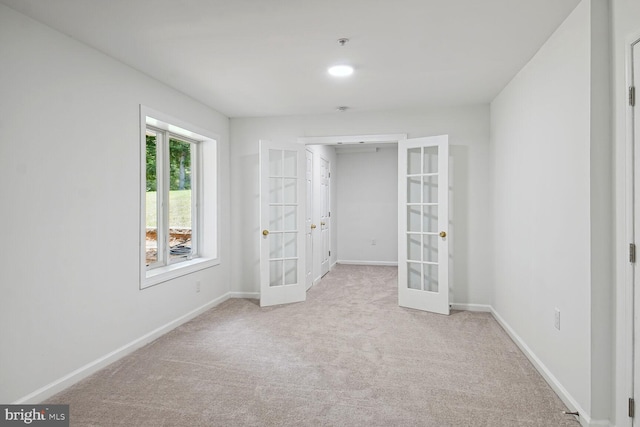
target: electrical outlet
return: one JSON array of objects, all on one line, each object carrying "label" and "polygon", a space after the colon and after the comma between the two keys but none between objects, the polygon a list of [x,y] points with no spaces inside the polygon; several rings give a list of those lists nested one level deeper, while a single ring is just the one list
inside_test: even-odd
[{"label": "electrical outlet", "polygon": [[557,330],[560,330],[560,310],[557,308],[555,308],[554,325]]},{"label": "electrical outlet", "polygon": [[201,283],[200,281],[196,281],[196,293],[199,293],[201,289]]},{"label": "electrical outlet", "polygon": [[371,245],[376,245],[377,243],[378,242],[374,239],[371,240]]}]

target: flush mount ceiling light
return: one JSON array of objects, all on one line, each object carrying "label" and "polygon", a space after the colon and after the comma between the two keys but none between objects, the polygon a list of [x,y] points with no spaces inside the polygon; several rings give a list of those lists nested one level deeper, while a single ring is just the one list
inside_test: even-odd
[{"label": "flush mount ceiling light", "polygon": [[346,65],[337,65],[329,68],[328,71],[329,74],[335,77],[345,77],[349,76],[354,73],[354,69],[352,66]]},{"label": "flush mount ceiling light", "polygon": [[[346,77],[352,75],[354,71],[354,69],[351,65],[341,64],[339,65],[331,66],[328,70],[329,74],[335,77]],[[349,38],[338,38],[338,44],[342,47],[349,42]]]}]

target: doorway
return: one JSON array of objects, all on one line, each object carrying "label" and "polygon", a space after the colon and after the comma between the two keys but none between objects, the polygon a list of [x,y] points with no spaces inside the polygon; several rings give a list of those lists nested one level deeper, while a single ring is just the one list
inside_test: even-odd
[{"label": "doorway", "polygon": [[[308,144],[286,144],[260,140],[260,197],[262,234],[261,241],[261,307],[305,300],[307,290],[312,286],[317,258],[319,278],[328,273],[332,264],[331,161],[321,155],[317,157]],[[395,166],[397,176],[380,181],[394,182],[398,191],[391,204],[397,211],[395,217],[397,249],[396,265],[400,265],[398,288],[400,305],[449,315],[448,258],[448,232],[442,224],[448,224],[448,182],[449,144],[447,135],[408,139],[404,136],[387,141],[397,144]],[[403,296],[403,290],[420,294],[424,304],[410,305]],[[378,198],[379,185],[360,185],[352,195],[354,199],[367,188],[373,189],[374,199]],[[361,203],[354,227],[373,211]],[[370,135],[350,142],[357,147]],[[317,228],[316,217],[320,223],[319,236],[315,236]],[[371,244],[376,246],[376,240],[371,238]],[[337,149],[327,150],[335,155]],[[334,145],[344,145],[341,140]],[[386,168],[376,168],[376,173]],[[404,274],[408,266],[410,274]]]},{"label": "doorway", "polygon": [[[368,236],[360,251],[352,250],[358,238],[354,236],[354,229],[364,228],[372,222],[376,227],[385,228],[376,218],[381,215],[388,216],[388,212],[380,210],[378,205],[361,207],[357,210],[363,213],[355,221],[348,209],[352,207],[338,199],[341,188],[358,186],[351,174],[339,170],[341,161],[348,172],[350,166],[345,166],[343,160],[358,157],[368,152],[379,150],[374,147],[384,147],[385,152],[393,150],[395,159],[392,166],[397,165],[397,141],[407,139],[405,134],[387,135],[312,137],[299,138],[297,143],[305,145],[313,161],[312,183],[310,187],[313,195],[309,200],[309,207],[313,212],[308,230],[312,243],[312,282],[316,283],[323,276],[330,271],[337,262],[346,263],[352,261],[385,260],[394,262],[381,262],[376,265],[396,265],[395,258],[377,253],[384,249],[393,254],[397,254],[397,228],[395,219],[389,230]],[[397,213],[397,174],[393,172],[384,185],[394,190],[392,211]],[[353,190],[347,198],[352,200],[363,195],[361,191]],[[378,181],[382,180],[381,171],[379,169],[370,171]],[[385,190],[378,187],[364,190],[373,193]],[[390,167],[385,164],[384,171],[388,175]],[[368,169],[375,169],[373,164],[369,164]],[[352,256],[355,251],[361,258]],[[341,216],[346,221],[340,222]]]}]

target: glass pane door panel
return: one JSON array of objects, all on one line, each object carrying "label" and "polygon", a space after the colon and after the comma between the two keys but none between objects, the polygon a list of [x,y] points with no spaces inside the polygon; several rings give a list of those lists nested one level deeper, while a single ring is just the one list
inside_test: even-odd
[{"label": "glass pane door panel", "polygon": [[432,292],[438,292],[438,266],[431,264],[424,264],[424,290]]},{"label": "glass pane door panel", "polygon": [[297,206],[283,206],[284,214],[284,230],[287,231],[295,230],[297,223]]},{"label": "glass pane door panel", "polygon": [[283,206],[269,206],[269,227],[270,231],[283,231],[283,216],[282,214],[283,210]]},{"label": "glass pane door panel", "polygon": [[270,261],[270,272],[269,270],[270,280],[269,284],[271,287],[278,286],[283,286],[283,261],[279,260],[277,261]]},{"label": "glass pane door panel", "polygon": [[421,251],[421,234],[407,234],[407,255],[409,260],[416,261],[420,261],[422,256]]},{"label": "glass pane door panel", "polygon": [[296,177],[297,173],[297,152],[285,150],[284,153],[284,162],[283,175],[287,177]]},{"label": "glass pane door panel", "polygon": [[293,204],[297,203],[297,179],[293,178],[284,178],[284,197],[283,199],[284,203]]},{"label": "glass pane door panel", "polygon": [[438,206],[423,206],[423,217],[422,215],[423,231],[426,232],[438,232]]},{"label": "glass pane door panel", "polygon": [[269,203],[283,203],[283,183],[282,178],[269,178]]},{"label": "glass pane door panel", "polygon": [[421,215],[422,211],[421,206],[407,206],[407,231],[412,232],[422,232],[421,225]]},{"label": "glass pane door panel", "polygon": [[438,203],[438,176],[423,176],[423,203]]},{"label": "glass pane door panel", "polygon": [[439,236],[435,235],[426,235],[426,234],[422,236],[423,240],[423,252],[422,250],[423,261],[432,262],[438,262],[438,242]]},{"label": "glass pane door panel", "polygon": [[268,238],[269,240],[270,251],[269,254],[270,259],[277,258],[283,258],[283,235],[280,233],[271,233]]},{"label": "glass pane door panel", "polygon": [[407,174],[409,175],[418,174],[422,174],[421,159],[421,147],[413,148],[408,150],[407,155]]},{"label": "glass pane door panel", "polygon": [[407,203],[422,203],[421,194],[421,177],[407,177]]},{"label": "glass pane door panel", "polygon": [[289,258],[293,257],[297,257],[297,233],[283,233],[284,237],[284,257]]},{"label": "glass pane door panel", "polygon": [[296,284],[297,280],[297,260],[284,260],[285,274],[285,285],[289,285]]},{"label": "glass pane door panel", "polygon": [[416,263],[408,262],[408,277],[407,284],[408,288],[413,289],[421,290],[422,286],[422,271],[420,263]]},{"label": "glass pane door panel", "polygon": [[282,151],[270,149],[269,152],[269,176],[274,177],[279,177],[283,176],[283,166]]},{"label": "glass pane door panel", "polygon": [[424,160],[423,165],[423,173],[438,173],[438,146],[433,146],[431,147],[423,147],[423,158]]}]

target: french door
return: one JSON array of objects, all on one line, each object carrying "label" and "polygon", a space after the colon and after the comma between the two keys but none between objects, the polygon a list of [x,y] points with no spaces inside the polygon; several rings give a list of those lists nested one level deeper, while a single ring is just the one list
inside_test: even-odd
[{"label": "french door", "polygon": [[402,140],[398,142],[398,193],[399,197],[398,236],[398,297],[400,306],[449,315],[448,254],[448,162],[449,153],[448,135]]},{"label": "french door", "polygon": [[268,306],[302,301],[306,300],[305,273],[305,207],[306,203],[305,164],[305,149],[303,145],[283,144],[260,140],[260,291],[260,306]]}]

